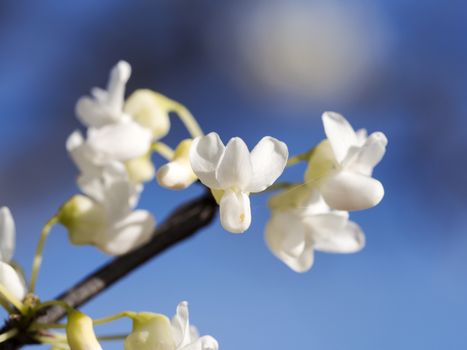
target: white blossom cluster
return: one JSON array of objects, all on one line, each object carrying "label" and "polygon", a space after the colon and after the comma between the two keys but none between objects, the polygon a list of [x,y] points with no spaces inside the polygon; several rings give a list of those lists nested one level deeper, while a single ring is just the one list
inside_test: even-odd
[{"label": "white blossom cluster", "polygon": [[[156,180],[161,186],[176,190],[184,189],[198,180],[210,190],[220,208],[220,223],[226,231],[239,234],[249,229],[252,219],[249,195],[269,191],[280,191],[270,198],[271,217],[265,227],[265,240],[272,253],[294,271],[303,273],[313,267],[314,251],[334,253],[350,253],[360,251],[365,243],[365,237],[359,225],[349,220],[349,212],[370,208],[378,204],[384,196],[383,185],[372,176],[373,170],[384,156],[387,140],[383,133],[375,132],[369,135],[363,129],[355,131],[344,117],[334,112],[325,112],[322,117],[326,139],[305,153],[290,158],[287,144],[269,136],[263,137],[251,151],[241,138],[233,137],[225,146],[217,133],[204,134],[194,118],[183,105],[150,90],[137,90],[125,100],[125,88],[131,74],[131,66],[121,60],[111,71],[107,89],[93,88],[90,96],[81,97],[76,104],[76,113],[80,122],[87,128],[85,132],[75,131],[67,138],[66,147],[79,172],[77,183],[82,194],[75,195],[62,206],[56,216],[45,226],[34,263],[30,293],[34,292],[35,280],[42,256],[43,242],[52,224],[59,222],[68,229],[70,241],[76,245],[93,245],[109,255],[123,255],[149,242],[155,232],[156,220],[149,211],[137,208],[144,184]],[[172,321],[162,314],[129,312],[124,315],[133,319],[133,330],[124,340],[125,350],[218,350],[218,342],[210,336],[199,337],[197,331],[189,323],[187,302],[181,302]],[[27,291],[23,275],[12,261],[15,239],[15,225],[9,209],[3,206],[0,210],[0,300],[7,309],[12,302],[20,310]],[[101,347],[94,333],[92,319],[76,310],[69,310],[65,340],[53,343],[54,349],[97,350]],[[169,112],[177,112],[192,137],[180,141],[173,150],[160,140],[170,132]],[[308,167],[299,183],[275,183],[286,168],[304,160]],[[151,157],[155,151],[168,160],[156,170]]]}]

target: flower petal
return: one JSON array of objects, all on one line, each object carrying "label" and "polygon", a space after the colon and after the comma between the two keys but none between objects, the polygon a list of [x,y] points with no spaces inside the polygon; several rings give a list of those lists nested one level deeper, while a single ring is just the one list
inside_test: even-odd
[{"label": "flower petal", "polygon": [[216,171],[216,178],[222,189],[235,188],[243,190],[246,189],[252,177],[252,166],[250,154],[246,145],[241,138],[235,137],[230,140],[227,145],[223,156]]},{"label": "flower petal", "polygon": [[313,228],[313,241],[314,249],[329,253],[353,253],[362,249],[365,244],[365,237],[360,227],[356,223],[349,221],[344,217],[334,214],[324,214],[315,216],[308,221]]},{"label": "flower petal", "polygon": [[87,143],[92,150],[100,157],[94,161],[102,164],[113,160],[124,161],[145,155],[150,149],[152,137],[150,130],[144,128],[135,122],[128,121],[107,125],[101,128],[89,130]]},{"label": "flower petal", "polygon": [[219,349],[219,345],[216,339],[215,339],[211,336],[204,336],[199,338],[194,342],[180,349],[181,350],[217,350]]},{"label": "flower petal", "polygon": [[77,101],[75,108],[75,112],[78,118],[85,126],[90,127],[101,127],[107,124],[113,123],[118,121],[118,115],[114,115],[106,106],[91,98],[92,97],[84,96]]},{"label": "flower petal", "polygon": [[7,290],[20,300],[24,299],[26,293],[26,289],[25,282],[15,269],[10,265],[4,262],[0,262],[0,284],[4,286]]},{"label": "flower petal", "polygon": [[186,188],[192,184],[197,178],[193,172],[189,163],[184,161],[172,161],[162,166],[157,172],[156,176],[158,183],[162,186],[166,188],[177,190]]},{"label": "flower petal", "polygon": [[80,131],[76,130],[69,136],[66,142],[66,148],[70,155],[72,159],[82,174],[92,176],[96,175],[99,171],[98,166],[92,163],[92,159],[96,157],[95,156],[92,151],[86,143]]},{"label": "flower petal", "polygon": [[0,261],[8,263],[12,259],[15,247],[15,233],[16,235],[15,227],[15,223],[10,211],[8,207],[2,207],[0,210]]},{"label": "flower petal", "polygon": [[265,234],[265,239],[268,246],[272,253],[294,271],[301,273],[309,270],[313,264],[313,248],[312,243],[307,233],[307,229],[298,215],[294,215],[292,212],[273,212],[273,216],[267,224]]},{"label": "flower petal", "polygon": [[287,163],[288,153],[287,145],[284,143],[272,137],[264,137],[254,148],[251,153],[252,177],[246,189],[249,192],[261,192],[274,183],[282,173]]},{"label": "flower petal", "polygon": [[188,303],[185,301],[183,301],[177,306],[176,313],[171,321],[172,327],[172,331],[175,343],[177,346],[177,348],[181,348],[186,345],[190,343],[196,339],[191,339],[191,331],[189,322],[189,318]]},{"label": "flower petal", "polygon": [[357,145],[357,137],[352,127],[345,118],[341,115],[337,113],[333,112],[326,112],[322,114],[322,118],[326,135],[331,144],[336,160],[340,163],[345,157],[350,147]]},{"label": "flower petal", "polygon": [[120,255],[125,254],[145,244],[152,238],[156,224],[155,219],[152,214],[144,210],[136,210],[120,221],[109,227],[105,234],[98,237],[96,237],[96,245],[104,252],[111,255]]},{"label": "flower petal", "polygon": [[240,192],[235,192],[228,190],[224,194],[220,202],[220,220],[224,229],[232,233],[242,233],[248,229],[251,223],[251,212],[249,196],[247,194]]},{"label": "flower petal", "polygon": [[370,135],[361,149],[353,166],[356,170],[365,175],[371,176],[374,167],[380,162],[384,155],[386,150],[387,142],[388,142],[386,136],[381,132],[375,132]]},{"label": "flower petal", "polygon": [[370,208],[378,204],[382,199],[384,195],[384,189],[381,183],[377,180],[371,177],[348,171],[339,171],[325,179],[320,186],[320,190],[324,199],[329,206],[334,209],[348,211],[361,210]]},{"label": "flower petal", "polygon": [[308,165],[304,177],[305,182],[307,185],[314,186],[318,185],[320,181],[326,177],[330,172],[336,168],[336,162],[334,154],[329,140],[325,139],[318,144],[315,148],[308,162]]},{"label": "flower petal", "polygon": [[202,183],[211,188],[217,189],[221,188],[216,179],[216,170],[223,155],[225,150],[225,146],[220,139],[217,133],[212,132],[207,135],[202,137],[198,137],[194,139],[190,148],[190,155],[189,155],[191,166],[194,172],[199,178]]},{"label": "flower petal", "polygon": [[130,77],[131,73],[131,67],[129,63],[124,60],[120,61],[112,68],[107,88],[108,94],[108,100],[107,102],[111,109],[115,111],[122,111],[126,84]]}]

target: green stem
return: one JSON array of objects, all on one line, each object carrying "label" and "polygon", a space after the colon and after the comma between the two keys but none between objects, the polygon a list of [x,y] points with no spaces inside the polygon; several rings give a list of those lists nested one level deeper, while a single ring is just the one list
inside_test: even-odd
[{"label": "green stem", "polygon": [[53,334],[43,335],[38,335],[34,337],[39,343],[46,344],[50,344],[61,349],[69,349],[65,334],[55,333],[51,333]]},{"label": "green stem", "polygon": [[7,300],[6,300],[2,297],[0,297],[0,303],[3,308],[9,313],[13,313],[14,310],[11,307]]},{"label": "green stem", "polygon": [[29,292],[34,293],[36,285],[38,275],[41,265],[43,257],[43,252],[45,244],[46,238],[47,238],[51,228],[55,224],[59,221],[58,215],[56,215],[50,219],[43,228],[41,234],[36,250],[33,262],[31,279],[29,287]]},{"label": "green stem", "polygon": [[106,317],[98,319],[93,320],[94,325],[99,325],[111,322],[125,317],[132,318],[136,315],[135,312],[127,311],[125,311],[120,313]]},{"label": "green stem", "polygon": [[162,142],[157,142],[152,145],[152,151],[158,153],[167,160],[170,161],[172,160],[175,152],[174,151],[171,147],[166,144]]},{"label": "green stem", "polygon": [[298,183],[286,182],[278,182],[280,183],[275,183],[266,189],[264,192],[269,192],[278,190],[283,189],[289,189],[297,185],[298,185]]},{"label": "green stem", "polygon": [[96,338],[100,341],[108,341],[123,340],[128,337],[128,334],[119,334],[117,335],[113,335],[99,336]]},{"label": "green stem", "polygon": [[302,161],[307,161],[307,163],[315,151],[315,147],[313,147],[313,148],[303,153],[297,155],[288,159],[287,163],[287,167],[294,165]]},{"label": "green stem", "polygon": [[18,329],[14,328],[4,333],[0,334],[0,343],[2,343],[13,337],[18,334]]},{"label": "green stem", "polygon": [[193,138],[205,135],[204,134],[200,126],[194,117],[191,113],[186,107],[179,103],[175,101],[171,100],[171,110],[176,113],[189,132]]},{"label": "green stem", "polygon": [[24,305],[21,300],[20,300],[13,295],[4,285],[0,284],[0,297],[2,297],[9,302],[19,310],[21,314],[25,314],[26,310]]}]

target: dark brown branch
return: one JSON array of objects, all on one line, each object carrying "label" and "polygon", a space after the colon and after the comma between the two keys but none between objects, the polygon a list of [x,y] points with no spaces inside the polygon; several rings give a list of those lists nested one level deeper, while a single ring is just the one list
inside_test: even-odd
[{"label": "dark brown branch", "polygon": [[[190,237],[200,229],[208,225],[212,220],[218,207],[209,192],[208,193],[178,208],[158,227],[152,240],[140,248],[127,254],[114,259],[60,295],[56,299],[61,300],[73,307],[77,308],[107,289],[116,282],[152,258],[179,242]],[[46,309],[43,315],[36,319],[37,322],[46,323],[55,323],[64,317],[66,313],[61,307],[53,306]],[[29,335],[21,334],[0,345],[0,350],[11,350],[18,349],[23,345],[35,343]],[[10,327],[6,326],[4,330]]]}]

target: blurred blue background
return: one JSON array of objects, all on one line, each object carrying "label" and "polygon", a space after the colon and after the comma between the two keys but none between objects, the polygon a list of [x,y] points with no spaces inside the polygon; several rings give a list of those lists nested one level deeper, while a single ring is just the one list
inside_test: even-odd
[{"label": "blurred blue background", "polygon": [[[84,307],[84,311],[97,318],[122,310],[153,311],[172,315],[179,300],[189,300],[192,322],[205,334],[216,336],[223,350],[252,349],[380,349],[459,349],[467,347],[467,183],[466,178],[467,128],[467,7],[463,1],[404,1],[400,0],[304,1],[244,0],[230,1],[67,1],[1,1],[0,9],[0,205],[9,205],[16,219],[18,235],[16,258],[29,272],[40,228],[67,198],[78,191],[74,181],[77,173],[63,146],[68,135],[80,126],[74,115],[75,101],[93,86],[105,86],[109,70],[120,58],[129,61],[134,68],[128,91],[147,86],[186,104],[207,131],[216,130],[224,140],[240,135],[252,147],[265,134],[286,141],[292,154],[302,152],[324,137],[319,115],[327,109],[342,113],[357,127],[384,131],[389,139],[388,153],[374,174],[385,184],[386,197],[375,209],[351,215],[366,231],[367,248],[355,255],[317,255],[315,265],[307,274],[297,275],[271,255],[263,242],[263,229],[268,217],[265,195],[253,198],[253,225],[245,235],[232,235],[224,232],[217,221],[194,238],[170,249]],[[51,298],[108,259],[92,247],[70,247],[64,229],[56,227],[48,240],[37,292],[44,299]],[[173,193],[152,183],[147,185],[140,206],[154,212],[160,222],[177,205],[202,192],[199,188]],[[173,145],[187,133],[176,119],[167,143]],[[102,334],[129,329],[129,321],[96,328]],[[304,167],[298,167],[284,177],[288,180],[299,180]],[[105,343],[104,349],[123,349],[120,343]]]}]

